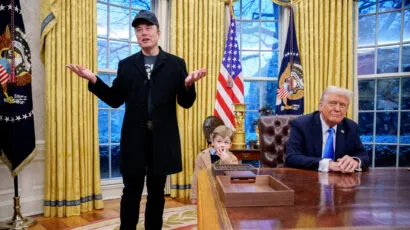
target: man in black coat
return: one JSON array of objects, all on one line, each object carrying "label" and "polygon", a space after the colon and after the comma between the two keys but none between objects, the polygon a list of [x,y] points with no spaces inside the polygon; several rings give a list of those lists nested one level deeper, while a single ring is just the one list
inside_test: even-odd
[{"label": "man in black coat", "polygon": [[345,117],[350,101],[352,93],[346,89],[334,86],[330,86],[324,90],[320,100],[319,111],[299,117],[291,122],[291,128],[286,151],[286,166],[290,167],[316,170],[324,172],[333,172],[352,173],[356,171],[360,171],[369,167],[370,161],[369,157],[364,149],[358,133],[358,127],[355,122]]},{"label": "man in black coat", "polygon": [[120,229],[135,229],[138,222],[140,201],[144,183],[144,177],[147,176],[147,188],[148,192],[145,216],[145,229],[162,229],[162,216],[165,202],[164,189],[167,175],[182,171],[181,148],[176,112],[176,103],[185,108],[191,107],[196,98],[194,82],[205,76],[206,70],[202,69],[187,73],[185,61],[178,57],[163,51],[158,45],[160,33],[158,20],[152,12],[141,10],[132,22],[141,51],[120,61],[118,66],[117,77],[114,81],[112,87],[108,86],[88,69],[82,66],[69,64],[67,67],[81,77],[89,80],[89,90],[110,106],[117,108],[125,102],[125,112],[121,135],[120,152],[120,168],[123,178],[124,187],[121,202],[121,210],[120,214],[121,224]]}]

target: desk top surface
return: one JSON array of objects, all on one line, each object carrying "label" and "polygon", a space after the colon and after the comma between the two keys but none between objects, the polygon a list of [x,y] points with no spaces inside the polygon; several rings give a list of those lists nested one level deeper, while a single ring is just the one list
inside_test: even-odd
[{"label": "desk top surface", "polygon": [[[230,228],[235,229],[265,229],[288,228],[330,228],[344,229],[348,228],[367,229],[381,228],[410,229],[410,172],[405,168],[377,168],[358,173],[350,174],[327,173],[287,168],[278,169],[258,169],[257,174],[264,175],[271,175],[294,190],[294,206],[246,207],[225,208],[218,196],[213,175],[210,169],[202,175],[209,179],[211,194],[222,229]],[[198,200],[199,206],[202,201]]]}]

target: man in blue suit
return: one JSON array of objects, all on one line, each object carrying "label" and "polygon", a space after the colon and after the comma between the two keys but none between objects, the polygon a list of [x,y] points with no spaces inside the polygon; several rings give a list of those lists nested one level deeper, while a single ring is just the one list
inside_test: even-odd
[{"label": "man in blue suit", "polygon": [[370,162],[368,154],[365,151],[359,136],[357,123],[345,117],[352,96],[352,92],[346,89],[334,86],[329,86],[322,94],[319,106],[319,110],[307,115],[302,116],[292,121],[290,134],[287,146],[286,166],[290,167],[322,171],[323,172],[334,172],[351,173],[356,171],[360,171],[367,168]]}]

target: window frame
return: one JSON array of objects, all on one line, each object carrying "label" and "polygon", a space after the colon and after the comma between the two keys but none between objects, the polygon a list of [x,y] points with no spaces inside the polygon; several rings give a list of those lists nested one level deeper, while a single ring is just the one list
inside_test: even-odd
[{"label": "window frame", "polygon": [[[132,0],[129,1],[128,7],[122,5],[114,4],[107,0],[97,0],[97,9],[99,4],[107,5],[107,17],[106,19],[107,33],[104,37],[97,34],[97,41],[101,40],[105,41],[107,45],[106,50],[106,67],[110,65],[110,55],[111,57],[110,42],[112,41],[117,42],[128,43],[128,56],[132,55],[132,45],[136,45],[139,46],[136,40],[132,41],[135,37],[135,33],[131,25],[129,25],[129,33],[128,40],[110,37],[110,22],[111,18],[110,16],[111,12],[110,7],[117,7],[122,9],[126,9],[130,12],[129,17],[129,21],[131,24],[134,14],[133,16],[132,12],[138,12],[143,9],[132,7]],[[112,111],[125,111],[125,107],[113,108],[109,106],[105,107],[98,107],[98,115],[102,111],[108,111],[108,117],[107,132],[108,138],[107,143],[99,143],[99,149],[103,146],[108,147],[108,177],[101,177],[102,184],[107,185],[111,185],[115,184],[122,183],[122,177],[121,175],[113,177],[112,174],[112,146],[120,146],[120,142],[111,142],[112,138],[112,132],[111,128],[112,124]],[[99,68],[99,65],[97,65],[97,71],[99,75],[104,74],[108,75],[108,83],[112,82],[112,80],[116,78],[117,70],[116,68]],[[151,0],[151,10],[156,11],[156,0]]]},{"label": "window frame", "polygon": [[[402,109],[401,105],[402,103],[402,83],[403,79],[410,76],[410,72],[402,72],[403,45],[410,45],[410,41],[403,42],[403,38],[405,11],[410,10],[410,6],[405,7],[405,1],[403,0],[399,9],[392,9],[381,12],[379,12],[379,0],[376,0],[376,7],[375,12],[363,14],[360,14],[358,7],[360,2],[356,3],[356,31],[354,40],[355,44],[355,59],[354,57],[355,65],[354,75],[355,81],[355,89],[354,91],[356,100],[354,100],[354,116],[355,120],[359,121],[359,113],[369,113],[373,114],[373,127],[372,142],[363,142],[363,145],[372,146],[371,167],[379,167],[375,165],[376,161],[376,146],[378,145],[395,146],[396,165],[391,167],[399,167],[400,148],[404,146],[410,146],[410,144],[400,143],[401,113],[406,112],[410,112],[410,110]],[[393,13],[394,12],[400,12],[401,14],[400,38],[399,42],[395,42],[383,44],[378,44],[379,34],[379,16],[385,14]],[[397,110],[383,110],[377,109],[377,105],[378,87],[379,81],[385,79],[399,79],[398,106]],[[390,112],[397,113],[397,141],[393,143],[376,142],[377,131],[376,122],[378,112]],[[398,72],[388,73],[377,73],[378,61],[378,48],[383,47],[388,47],[390,46],[399,46],[399,54]],[[359,45],[359,17],[364,16],[372,16],[373,14],[376,17],[375,22],[376,27],[375,30],[375,41],[374,45]],[[374,96],[373,100],[374,102],[373,109],[369,110],[360,110],[359,105],[359,98],[358,86],[360,80],[374,80]],[[373,74],[364,74],[360,75],[358,72],[358,68],[359,64],[358,59],[359,49],[364,49],[367,48],[374,48],[374,65]]]},{"label": "window frame", "polygon": [[[267,52],[277,53],[278,61],[277,65],[278,65],[276,76],[272,77],[262,76],[253,77],[244,75],[242,70],[242,76],[244,83],[249,82],[249,83],[254,82],[278,82],[279,76],[280,67],[283,55],[283,50],[285,45],[287,32],[287,26],[284,26],[285,20],[285,15],[290,15],[285,13],[285,8],[273,2],[271,2],[278,6],[279,12],[279,19],[263,19],[262,20],[260,16],[257,20],[248,19],[236,18],[236,23],[240,25],[240,30],[241,31],[237,30],[237,36],[239,39],[238,43],[241,60],[241,63],[243,63],[243,51],[248,52],[257,52],[259,60],[258,63],[258,71],[260,76],[260,71],[262,67],[261,54]],[[263,22],[269,22],[278,23],[278,46],[277,50],[271,49],[261,49],[261,44],[262,43],[258,42],[258,49],[243,49],[242,26],[243,22],[247,23],[252,22],[259,22],[258,33],[261,38],[261,30]],[[259,113],[259,108],[258,110],[246,108],[245,113],[248,117],[252,113]],[[239,7],[239,12],[242,13],[242,0],[238,0],[238,1],[234,3],[234,7]],[[265,105],[264,100],[266,98],[259,98],[259,103],[261,107]],[[262,0],[258,0],[259,8],[259,13],[262,13]],[[249,124],[245,121],[245,131],[248,124],[252,130],[254,130],[253,124]],[[271,105],[273,109],[273,113],[275,110],[275,104]],[[274,92],[266,92],[269,93],[274,93],[276,98],[276,91]],[[247,131],[245,135],[250,135]],[[243,96],[246,98],[246,95]],[[243,64],[242,67],[243,70]]]}]

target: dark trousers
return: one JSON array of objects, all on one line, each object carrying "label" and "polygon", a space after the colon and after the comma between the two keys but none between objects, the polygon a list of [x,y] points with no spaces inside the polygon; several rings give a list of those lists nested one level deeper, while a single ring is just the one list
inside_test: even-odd
[{"label": "dark trousers", "polygon": [[[152,161],[152,151],[148,151],[151,156],[147,156],[147,169],[146,173],[147,179],[147,191],[148,193],[145,211],[145,229],[152,230],[161,229],[163,221],[162,219],[165,201],[164,195],[164,191],[167,175],[154,175],[151,169]],[[121,197],[120,219],[121,223],[120,230],[135,230],[138,223],[141,197],[144,185],[145,174],[141,175],[133,176],[123,176],[123,181],[124,185],[122,199]]]}]

